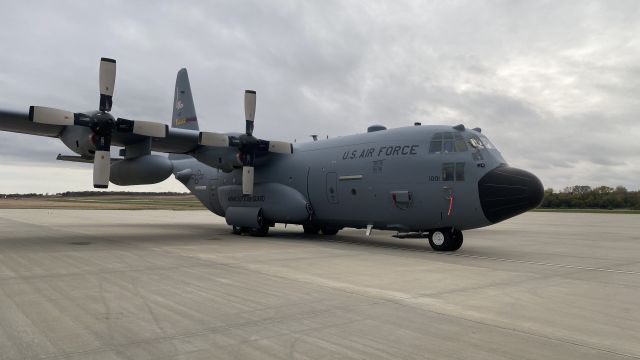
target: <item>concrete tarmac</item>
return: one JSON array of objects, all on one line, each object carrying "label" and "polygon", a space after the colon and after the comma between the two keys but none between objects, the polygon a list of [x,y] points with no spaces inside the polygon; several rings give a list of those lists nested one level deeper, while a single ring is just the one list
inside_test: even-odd
[{"label": "concrete tarmac", "polygon": [[205,211],[132,211],[0,210],[0,359],[321,359],[639,359],[640,351],[640,215],[530,213],[487,228],[465,232],[465,243],[459,252],[448,254],[432,252],[424,239],[394,239],[389,232],[375,232],[367,238],[362,230],[344,230],[336,236],[304,236],[298,226],[276,227],[266,239],[231,235],[223,219]]}]

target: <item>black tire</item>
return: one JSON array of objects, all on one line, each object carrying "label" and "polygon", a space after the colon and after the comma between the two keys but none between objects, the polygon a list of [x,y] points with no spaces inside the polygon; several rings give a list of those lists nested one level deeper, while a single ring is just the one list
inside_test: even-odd
[{"label": "black tire", "polygon": [[232,233],[236,235],[241,235],[243,229],[241,227],[234,225],[232,225]]},{"label": "black tire", "polygon": [[252,228],[249,232],[250,235],[256,237],[263,237],[268,235],[269,227],[268,225],[262,225],[261,227],[257,228]]},{"label": "black tire", "polygon": [[461,231],[459,230],[455,230],[452,232],[453,238],[453,240],[451,246],[448,251],[457,251],[462,246],[463,242],[463,235]]},{"label": "black tire", "polygon": [[321,228],[316,225],[308,224],[304,224],[303,226],[304,234],[310,234],[315,235],[319,233],[320,229]]},{"label": "black tire", "polygon": [[434,251],[455,251],[459,249],[463,243],[463,239],[462,232],[458,230],[444,229],[437,229],[429,232],[429,243]]},{"label": "black tire", "polygon": [[323,235],[336,235],[339,231],[340,229],[336,227],[325,226],[321,226],[323,227],[320,227],[320,231],[321,231]]}]

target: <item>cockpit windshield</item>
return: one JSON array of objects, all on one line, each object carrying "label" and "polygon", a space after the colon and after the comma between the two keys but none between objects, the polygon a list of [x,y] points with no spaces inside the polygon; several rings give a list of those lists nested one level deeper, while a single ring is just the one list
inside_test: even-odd
[{"label": "cockpit windshield", "polygon": [[437,133],[432,137],[429,150],[430,153],[443,153],[464,152],[468,150],[465,140],[460,133],[456,132],[446,132],[444,133]]},{"label": "cockpit windshield", "polygon": [[495,149],[495,146],[491,143],[487,137],[481,134],[479,135],[474,135],[470,136],[469,141],[472,147],[480,149]]},{"label": "cockpit windshield", "polygon": [[495,147],[490,141],[487,137],[481,134],[480,133],[480,138],[482,141],[484,145],[487,149],[495,149]]},{"label": "cockpit windshield", "polygon": [[434,134],[431,140],[429,148],[429,153],[434,154],[444,154],[451,153],[466,152],[470,150],[475,153],[477,149],[497,149],[485,135],[478,133],[461,132],[457,131],[455,132],[442,132]]}]

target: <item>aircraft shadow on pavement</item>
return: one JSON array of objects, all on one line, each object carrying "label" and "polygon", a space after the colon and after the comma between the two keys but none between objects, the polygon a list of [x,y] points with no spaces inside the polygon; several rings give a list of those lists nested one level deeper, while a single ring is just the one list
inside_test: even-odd
[{"label": "aircraft shadow on pavement", "polygon": [[[224,224],[181,223],[177,224],[168,223],[160,224],[140,223],[117,224],[118,231],[95,237],[87,237],[77,233],[68,235],[64,241],[69,244],[89,241],[93,244],[108,242],[138,243],[169,244],[189,244],[216,241],[245,241],[306,243],[313,244],[342,244],[354,246],[402,251],[435,253],[430,247],[426,238],[415,239],[407,238],[403,239],[392,238],[393,232],[386,232],[382,235],[378,234],[368,237],[362,232],[347,230],[336,235],[330,236],[320,234],[314,235],[307,234],[293,230],[271,229],[267,237],[255,237],[245,234],[240,236],[232,234],[230,227]],[[463,253],[473,255],[487,255],[483,252],[476,254],[472,249],[468,248]],[[153,229],[152,233],[142,231],[149,228]],[[80,225],[80,231],[84,226]]]},{"label": "aircraft shadow on pavement", "polygon": [[[311,243],[319,244],[326,243],[342,244],[407,251],[432,252],[426,239],[401,239],[391,238],[391,231],[388,238],[379,236],[366,237],[364,233],[360,234],[350,231],[336,235],[330,236],[320,234],[316,235],[303,234],[300,228],[300,232],[292,231],[283,231],[279,229],[271,229],[267,237],[253,237],[247,234],[240,236],[232,234],[229,226],[221,224],[182,223],[178,224],[151,224],[141,223],[118,224],[118,233],[111,233],[98,237],[108,241],[118,241],[122,240],[160,243],[158,242],[184,243],[221,240],[228,241],[244,241],[248,240],[264,242],[275,241],[280,242]],[[68,237],[68,241],[86,241],[86,237],[73,235]],[[153,233],[146,233],[138,230],[152,227]]]},{"label": "aircraft shadow on pavement", "polygon": [[426,239],[414,239],[412,240],[391,238],[391,233],[389,233],[389,238],[373,237],[367,237],[364,233],[360,234],[349,233],[330,236],[320,234],[316,235],[288,232],[284,232],[272,231],[267,239],[272,239],[278,241],[305,242],[314,243],[331,243],[344,244],[368,247],[408,251],[431,252],[431,250]]}]

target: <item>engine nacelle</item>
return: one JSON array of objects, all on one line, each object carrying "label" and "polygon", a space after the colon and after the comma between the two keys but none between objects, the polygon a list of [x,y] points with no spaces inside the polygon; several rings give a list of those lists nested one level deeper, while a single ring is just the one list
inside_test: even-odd
[{"label": "engine nacelle", "polygon": [[163,181],[169,177],[173,171],[173,164],[168,158],[157,155],[147,155],[135,158],[123,160],[113,163],[110,170],[110,182],[122,186],[134,185],[153,184]]},{"label": "engine nacelle", "polygon": [[197,160],[205,164],[221,170],[227,173],[243,166],[238,157],[238,152],[236,148],[224,148],[204,147],[197,150],[193,155]]},{"label": "engine nacelle", "polygon": [[96,150],[95,143],[95,137],[93,132],[90,128],[77,126],[67,126],[60,137],[61,141],[70,149],[84,158],[89,159],[93,159]]}]

